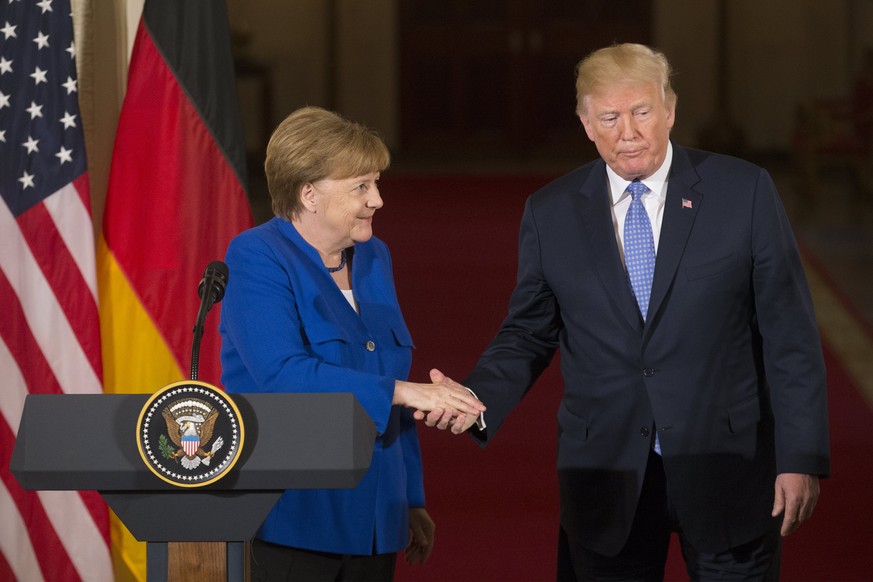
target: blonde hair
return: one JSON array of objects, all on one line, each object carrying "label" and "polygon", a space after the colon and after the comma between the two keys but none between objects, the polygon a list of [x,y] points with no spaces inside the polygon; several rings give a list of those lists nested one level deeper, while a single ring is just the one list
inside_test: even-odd
[{"label": "blonde hair", "polygon": [[676,107],[677,96],[671,86],[670,79],[673,70],[664,54],[642,44],[625,43],[603,48],[591,53],[578,64],[576,71],[577,115],[587,114],[587,97],[602,87],[608,85],[634,83],[654,83],[660,86],[665,105],[670,108]]},{"label": "blonde hair", "polygon": [[302,209],[300,193],[305,184],[328,178],[343,179],[385,170],[390,164],[390,154],[384,143],[375,132],[362,125],[344,118],[336,113],[317,107],[307,106],[294,111],[277,126],[268,143],[264,166],[274,214],[289,220],[297,216]]}]

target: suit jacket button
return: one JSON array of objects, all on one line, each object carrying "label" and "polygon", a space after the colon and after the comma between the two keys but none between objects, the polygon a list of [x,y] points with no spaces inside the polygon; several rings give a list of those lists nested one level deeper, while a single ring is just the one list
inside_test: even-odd
[{"label": "suit jacket button", "polygon": [[647,427],[643,427],[640,429],[640,433],[642,437],[648,437],[650,434],[650,429]]},{"label": "suit jacket button", "polygon": [[375,349],[375,344],[372,340],[368,340],[365,345],[365,349],[370,352],[373,352]]},{"label": "suit jacket button", "polygon": [[654,376],[655,371],[651,368],[647,368],[643,370],[643,375],[646,377],[650,377]]}]

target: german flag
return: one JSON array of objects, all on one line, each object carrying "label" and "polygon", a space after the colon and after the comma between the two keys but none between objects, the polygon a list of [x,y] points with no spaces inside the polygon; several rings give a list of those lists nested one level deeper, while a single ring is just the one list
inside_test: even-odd
[{"label": "german flag", "polygon": [[[98,279],[105,392],[153,392],[169,383],[189,378],[193,326],[201,303],[196,290],[207,264],[223,258],[229,239],[253,224],[246,187],[244,146],[230,46],[225,0],[146,0],[136,37],[128,77],[128,85],[115,141],[102,233],[98,241]],[[145,550],[116,519],[111,526],[116,565],[145,580]],[[220,379],[218,310],[211,312],[200,347],[199,379],[217,385]]]}]

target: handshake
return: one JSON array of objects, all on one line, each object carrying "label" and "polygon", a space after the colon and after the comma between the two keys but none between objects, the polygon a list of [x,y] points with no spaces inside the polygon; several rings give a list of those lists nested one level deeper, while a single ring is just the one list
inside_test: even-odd
[{"label": "handshake", "polygon": [[472,426],[486,408],[470,390],[447,377],[437,369],[430,370],[431,384],[416,383],[396,380],[393,403],[416,410],[413,415],[416,420],[424,420],[426,425],[443,430],[449,428],[453,434],[461,434]]}]

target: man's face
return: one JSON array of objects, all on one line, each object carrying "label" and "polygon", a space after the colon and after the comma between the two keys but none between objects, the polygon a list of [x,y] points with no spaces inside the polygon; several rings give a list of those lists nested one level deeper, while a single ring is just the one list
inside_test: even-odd
[{"label": "man's face", "polygon": [[617,174],[627,180],[648,178],[658,169],[665,159],[670,130],[674,123],[675,106],[666,106],[659,87],[656,83],[638,84],[627,83],[602,87],[587,97],[587,110],[580,117],[589,139],[593,141],[600,155]]}]

